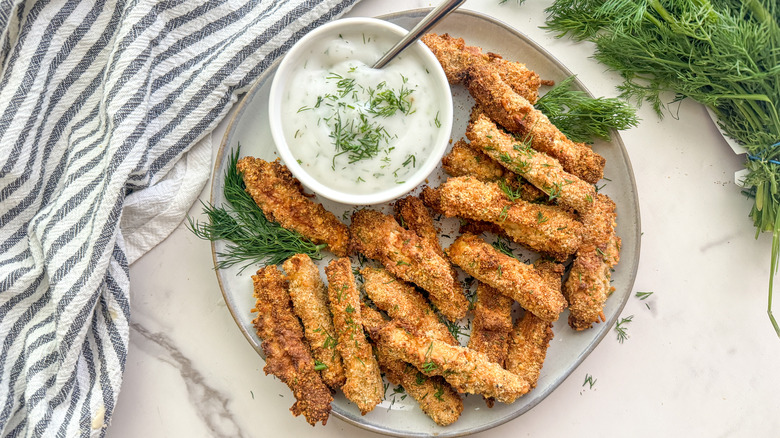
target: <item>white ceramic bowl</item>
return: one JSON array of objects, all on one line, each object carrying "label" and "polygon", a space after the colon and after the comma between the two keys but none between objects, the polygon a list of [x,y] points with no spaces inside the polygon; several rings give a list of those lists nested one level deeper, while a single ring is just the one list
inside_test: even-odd
[{"label": "white ceramic bowl", "polygon": [[[295,44],[280,63],[271,85],[269,100],[269,117],[271,133],[278,152],[284,163],[303,185],[320,196],[345,204],[367,205],[387,202],[404,195],[422,183],[435,170],[450,141],[453,115],[452,94],[444,72],[433,54],[423,43],[418,41],[400,54],[406,60],[394,60],[384,68],[382,74],[400,74],[406,84],[406,76],[412,76],[412,70],[418,69],[425,86],[418,86],[410,96],[414,99],[414,105],[425,108],[426,101],[432,103],[435,116],[425,112],[430,129],[403,129],[398,138],[405,139],[398,144],[398,154],[402,146],[407,145],[414,151],[414,160],[406,160],[406,167],[394,162],[393,167],[407,173],[393,181],[370,189],[365,179],[356,177],[352,171],[370,175],[394,171],[376,162],[377,158],[350,164],[338,163],[331,157],[323,157],[328,151],[335,155],[336,145],[328,138],[329,144],[298,135],[303,118],[307,115],[293,109],[314,106],[319,81],[325,82],[329,74],[320,69],[316,74],[312,72],[313,56],[324,52],[331,58],[329,45],[343,45],[345,39],[360,39],[354,45],[360,47],[351,55],[337,55],[345,58],[344,62],[361,62],[366,65],[372,64],[407,32],[404,28],[380,19],[368,18],[346,18],[327,23],[310,32]],[[313,94],[306,96],[303,87],[314,86]],[[296,94],[306,98],[290,103]],[[380,72],[369,69],[369,77]],[[319,127],[323,116],[314,123]],[[320,148],[315,154],[310,148]],[[359,170],[348,166],[362,166]],[[423,141],[423,134],[430,137]]]}]

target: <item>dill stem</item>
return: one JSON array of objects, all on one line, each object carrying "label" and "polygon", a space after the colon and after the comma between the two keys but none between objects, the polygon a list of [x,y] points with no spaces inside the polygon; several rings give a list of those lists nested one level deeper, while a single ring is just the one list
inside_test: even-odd
[{"label": "dill stem", "polygon": [[661,4],[659,0],[652,0],[647,3],[651,7],[663,18],[665,22],[671,25],[676,26],[677,22],[671,14]]},{"label": "dill stem", "polygon": [[775,219],[773,232],[770,268],[768,303],[767,314],[779,338],[780,338],[780,327],[773,314],[772,306],[773,290],[773,283],[774,277],[778,269],[778,265],[780,250],[780,215],[777,215]]},{"label": "dill stem", "polygon": [[778,29],[778,23],[774,17],[765,9],[761,3],[756,0],[743,0],[743,4],[747,5],[747,6],[756,18],[760,21],[766,22],[767,23],[774,28],[776,32]]},{"label": "dill stem", "polygon": [[[732,95],[719,95],[717,99],[732,99],[737,107],[753,128],[757,131],[762,130],[766,128],[760,119],[760,114],[764,113],[757,103],[758,100],[768,102],[772,110],[773,118],[775,118],[775,123],[776,127],[780,124],[777,120],[777,114],[771,101],[767,96],[746,94],[744,89],[740,84],[735,83],[731,86],[738,92]],[[750,108],[745,108],[746,104]],[[767,145],[758,145],[762,147]]]}]

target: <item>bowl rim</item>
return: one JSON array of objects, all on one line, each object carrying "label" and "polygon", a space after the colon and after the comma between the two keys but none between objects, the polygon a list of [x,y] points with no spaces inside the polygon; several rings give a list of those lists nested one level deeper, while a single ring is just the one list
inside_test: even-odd
[{"label": "bowl rim", "polygon": [[440,114],[440,133],[436,135],[433,146],[420,167],[415,172],[411,173],[405,182],[376,192],[359,194],[346,192],[329,187],[314,177],[299,164],[289,148],[282,127],[282,116],[279,107],[282,95],[290,75],[284,72],[296,67],[298,60],[309,44],[339,29],[362,25],[376,26],[383,31],[388,31],[401,37],[409,32],[402,27],[382,19],[370,17],[350,17],[331,21],[311,31],[301,38],[282,58],[272,79],[268,102],[268,115],[271,134],[277,151],[283,162],[291,172],[303,185],[316,194],[330,200],[345,204],[368,205],[389,202],[412,191],[425,181],[435,169],[450,143],[454,112],[451,89],[443,69],[433,53],[419,40],[410,46],[407,51],[416,50],[418,55],[424,59],[424,65],[437,83],[443,88],[440,96],[443,100],[441,110],[446,114]]}]

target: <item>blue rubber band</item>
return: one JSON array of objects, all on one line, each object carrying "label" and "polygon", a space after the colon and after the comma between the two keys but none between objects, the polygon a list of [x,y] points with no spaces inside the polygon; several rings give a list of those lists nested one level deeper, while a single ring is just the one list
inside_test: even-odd
[{"label": "blue rubber band", "polygon": [[752,155],[748,155],[747,158],[753,161],[760,161],[778,165],[780,165],[780,161],[772,159],[770,160],[766,160],[758,156]]},{"label": "blue rubber band", "polygon": [[[747,156],[749,160],[756,161],[760,161],[767,162],[773,164],[780,165],[780,160],[766,160],[759,156],[753,155],[748,154]],[[770,145],[769,148],[773,148],[779,146],[780,146],[780,142],[777,142],[777,143]]]}]

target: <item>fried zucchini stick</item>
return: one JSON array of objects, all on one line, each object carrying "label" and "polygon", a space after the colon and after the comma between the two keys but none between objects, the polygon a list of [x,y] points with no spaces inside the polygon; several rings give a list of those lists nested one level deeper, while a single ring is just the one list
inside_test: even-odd
[{"label": "fried zucchini stick", "polygon": [[[430,48],[439,61],[450,83],[455,84],[461,82],[466,75],[469,68],[473,66],[478,66],[488,68],[497,73],[516,92],[526,98],[529,102],[535,103],[538,98],[538,90],[542,82],[537,74],[521,63],[505,60],[499,55],[492,53],[484,54],[479,47],[465,45],[465,41],[461,38],[454,38],[447,34],[438,35],[432,33],[423,36],[421,40]],[[546,81],[545,84],[552,84]]]},{"label": "fried zucchini stick", "polygon": [[[528,381],[532,388],[536,387],[549,345],[553,337],[553,323],[539,318],[529,312],[525,312],[522,318],[518,320],[511,332],[508,351],[505,363],[505,368],[510,371],[521,376]],[[560,290],[565,266],[548,260],[540,259],[533,264],[543,281],[556,290]]]},{"label": "fried zucchini stick", "polygon": [[261,208],[268,219],[279,223],[282,227],[296,231],[316,244],[327,244],[330,251],[341,257],[347,255],[348,241],[348,228],[320,204],[312,201],[304,195],[302,186],[298,180],[294,178],[288,169],[278,161],[268,162],[258,158],[244,157],[237,162],[237,170],[242,173],[247,192],[251,195],[257,205]]},{"label": "fried zucchini stick", "polygon": [[363,209],[352,214],[350,233],[351,248],[373,259],[380,261],[389,272],[400,279],[414,283],[429,293],[429,299],[449,320],[454,321],[464,317],[468,307],[468,302],[449,261],[441,256],[412,231],[402,228],[392,217],[373,210]]},{"label": "fried zucchini stick", "polygon": [[507,353],[509,333],[512,329],[512,318],[511,314],[513,299],[502,294],[497,290],[485,283],[480,282],[476,288],[477,299],[474,311],[474,315],[468,347],[486,354],[491,361],[503,366]]},{"label": "fried zucchini stick", "polygon": [[370,326],[371,321],[364,321],[371,336],[380,348],[384,348],[390,358],[401,360],[410,363],[423,373],[430,376],[437,375],[442,376],[456,391],[483,395],[504,403],[511,403],[530,390],[528,383],[518,376],[505,370],[499,365],[490,361],[486,355],[466,347],[450,345],[439,340],[430,338],[416,332],[412,328],[397,320]]},{"label": "fried zucchini stick", "polygon": [[409,195],[396,201],[393,206],[396,219],[404,225],[404,227],[416,233],[429,247],[433,249],[442,257],[446,257],[440,243],[437,231],[430,213],[419,197]]},{"label": "fried zucchini stick", "polygon": [[289,285],[289,294],[292,301],[294,311],[303,324],[305,336],[311,349],[312,355],[317,362],[325,367],[320,372],[325,383],[333,389],[339,389],[344,383],[346,378],[342,362],[341,356],[336,349],[336,334],[333,324],[329,306],[327,289],[321,279],[318,267],[311,260],[307,254],[296,254],[285,261],[283,265]]},{"label": "fried zucchini stick", "polygon": [[584,241],[576,255],[568,278],[563,289],[564,294],[568,301],[570,310],[569,325],[576,330],[584,330],[589,328],[595,323],[606,320],[603,311],[605,302],[614,289],[610,284],[612,270],[619,260],[621,239],[615,233],[616,220],[615,203],[604,194],[598,194],[593,208],[582,217],[586,230]]},{"label": "fried zucchini stick", "polygon": [[547,194],[552,199],[556,199],[562,204],[580,212],[584,212],[591,208],[596,196],[596,192],[593,185],[565,171],[558,161],[544,153],[538,152],[528,145],[518,141],[512,136],[505,132],[483,113],[474,116],[465,131],[471,147],[486,154],[506,168],[520,175],[532,184]]},{"label": "fried zucchini stick", "polygon": [[486,68],[473,67],[469,69],[464,81],[471,94],[489,117],[508,130],[524,139],[536,150],[544,153],[558,160],[566,171],[594,184],[602,178],[605,159],[592,150],[588,145],[571,141],[540,112],[534,108],[532,103],[517,93],[503,81],[497,73]]},{"label": "fried zucchini stick", "polygon": [[465,234],[458,237],[446,251],[453,262],[462,268],[465,272],[478,280],[498,289],[501,293],[510,297],[519,302],[522,307],[547,321],[555,321],[566,306],[566,302],[561,292],[553,288],[534,267],[502,253],[480,238],[471,234]]},{"label": "fried zucchini stick", "polygon": [[510,239],[535,251],[563,260],[575,252],[581,243],[582,224],[576,220],[574,214],[555,206],[529,203],[520,199],[512,201],[497,183],[484,183],[469,177],[452,177],[435,189],[423,190],[423,196],[426,203],[436,210],[449,217],[459,217],[479,221],[486,221],[498,225]]},{"label": "fried zucchini stick", "polygon": [[505,168],[489,156],[477,150],[461,139],[456,142],[449,153],[442,158],[442,169],[453,177],[470,176],[484,182],[502,182],[523,200],[534,203],[546,202],[549,198],[547,194],[523,179],[513,172]]},{"label": "fried zucchini stick", "polygon": [[341,388],[346,398],[355,403],[363,415],[369,412],[382,401],[384,394],[383,382],[379,368],[371,346],[368,342],[363,329],[361,315],[360,300],[350,262],[348,258],[333,259],[325,269],[328,282],[328,293],[333,320],[338,339],[337,348],[343,359],[346,376],[346,382]]},{"label": "fried zucchini stick", "polygon": [[553,337],[552,323],[539,318],[530,312],[526,312],[516,324],[512,331],[505,366],[507,370],[521,377],[529,383],[533,389],[536,386],[546,355],[549,344]]},{"label": "fried zucchini stick", "polygon": [[387,313],[391,318],[400,320],[415,327],[419,331],[429,337],[440,340],[452,345],[460,345],[444,324],[440,321],[427,301],[412,285],[394,277],[387,270],[367,267],[360,270],[364,280],[364,286],[366,293],[376,306]]},{"label": "fried zucchini stick", "polygon": [[[422,411],[440,426],[446,426],[455,422],[463,411],[463,403],[459,394],[440,376],[427,376],[423,374],[412,365],[397,359],[391,358],[384,348],[377,346],[377,355],[379,364],[389,382],[393,384],[402,386],[409,395],[417,401]],[[365,326],[370,327],[384,324],[385,320],[379,312],[364,305],[361,310]]]},{"label": "fried zucchini stick", "polygon": [[[511,313],[513,301],[512,299],[500,293],[489,285],[480,282],[477,286],[476,293],[477,297],[468,347],[472,349],[486,354],[491,361],[503,366],[507,355],[509,337],[512,330],[512,317]],[[493,408],[494,400],[490,398],[485,398],[487,406]]]},{"label": "fried zucchini stick", "polygon": [[296,416],[303,414],[309,424],[314,425],[319,422],[326,425],[331,409],[332,397],[330,391],[314,368],[314,361],[304,339],[303,329],[293,312],[287,289],[287,283],[275,265],[269,265],[259,270],[252,277],[256,302],[255,307],[252,311],[258,313],[253,322],[257,335],[261,340],[266,362],[264,369],[266,374],[273,374],[288,386],[297,400],[289,410]]}]

